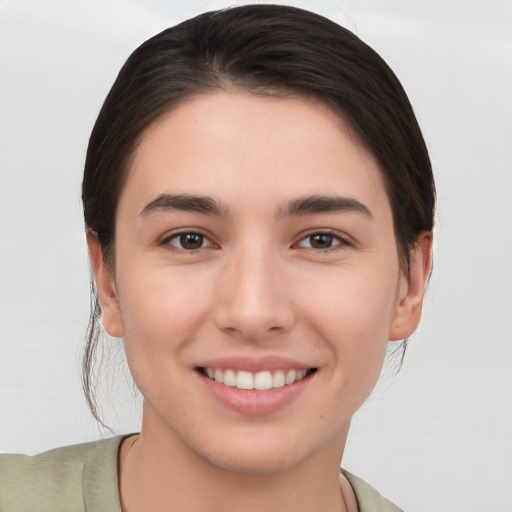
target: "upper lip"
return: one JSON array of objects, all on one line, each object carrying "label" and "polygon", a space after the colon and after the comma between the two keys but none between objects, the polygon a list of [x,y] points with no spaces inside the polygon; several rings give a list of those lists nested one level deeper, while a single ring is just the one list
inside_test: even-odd
[{"label": "upper lip", "polygon": [[285,370],[297,370],[314,368],[315,366],[308,364],[286,357],[271,355],[257,357],[243,356],[227,356],[203,361],[196,366],[200,368],[225,369],[230,369],[238,371],[248,371],[254,373],[262,371]]}]

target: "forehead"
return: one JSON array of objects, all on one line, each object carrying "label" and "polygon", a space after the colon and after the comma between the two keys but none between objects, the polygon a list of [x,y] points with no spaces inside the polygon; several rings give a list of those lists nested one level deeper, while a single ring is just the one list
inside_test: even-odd
[{"label": "forehead", "polygon": [[226,202],[248,200],[256,195],[264,196],[269,200],[292,199],[299,196],[349,193],[357,199],[387,200],[382,175],[372,155],[361,146],[339,115],[319,103],[298,97],[279,98],[253,95],[249,93],[215,92],[194,97],[166,114],[147,129],[132,158],[121,200],[138,195],[139,203],[148,202],[159,193],[189,193],[214,196]]}]

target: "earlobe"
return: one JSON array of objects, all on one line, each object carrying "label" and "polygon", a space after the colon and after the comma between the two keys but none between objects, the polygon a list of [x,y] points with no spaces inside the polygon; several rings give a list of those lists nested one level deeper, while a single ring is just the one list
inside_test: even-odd
[{"label": "earlobe", "polygon": [[407,338],[415,331],[420,321],[422,310],[424,293],[431,269],[432,261],[432,232],[422,232],[418,237],[416,244],[410,253],[410,267],[408,276],[402,275],[398,299],[389,335],[390,341],[395,341]]},{"label": "earlobe", "polygon": [[105,262],[102,249],[96,233],[92,229],[87,229],[86,234],[88,247],[95,277],[96,287],[101,308],[102,316],[102,324],[108,334],[113,337],[122,338],[124,334],[122,320],[119,306],[119,302],[116,290],[115,281],[112,273]]}]

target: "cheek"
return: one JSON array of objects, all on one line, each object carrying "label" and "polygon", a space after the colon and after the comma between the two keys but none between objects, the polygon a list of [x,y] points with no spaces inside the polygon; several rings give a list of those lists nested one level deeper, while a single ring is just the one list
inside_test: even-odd
[{"label": "cheek", "polygon": [[389,339],[389,333],[398,293],[398,265],[383,265],[376,261],[374,266],[331,269],[325,273],[324,279],[314,278],[309,282],[302,277],[303,315],[311,327],[321,334],[321,338],[327,341],[338,364],[343,365],[344,370],[358,372],[362,375],[379,373]]},{"label": "cheek", "polygon": [[209,293],[199,278],[194,278],[185,271],[172,268],[153,270],[148,266],[143,269],[120,269],[119,280],[123,285],[119,292],[120,307],[124,329],[124,340],[127,360],[133,379],[144,397],[163,410],[171,403],[181,403],[186,400],[189,390],[179,384],[186,381],[187,356],[194,341],[202,337],[200,331],[208,311]]},{"label": "cheek", "polygon": [[123,286],[119,291],[120,307],[124,330],[127,353],[133,353],[149,355],[166,351],[175,353],[181,346],[194,337],[208,311],[211,295],[200,275],[193,275],[175,267],[169,267],[163,271],[160,269],[153,271],[149,269],[125,272],[118,277]]}]

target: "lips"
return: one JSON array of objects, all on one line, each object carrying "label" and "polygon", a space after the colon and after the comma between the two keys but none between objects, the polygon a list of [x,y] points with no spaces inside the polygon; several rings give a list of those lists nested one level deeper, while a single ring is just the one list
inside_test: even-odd
[{"label": "lips", "polygon": [[206,390],[219,404],[245,416],[258,416],[276,413],[297,400],[314,379],[318,369],[314,367],[308,367],[300,362],[278,357],[256,358],[225,358],[208,361],[195,368]]},{"label": "lips", "polygon": [[206,367],[200,369],[204,375],[218,383],[231,387],[243,390],[253,390],[262,391],[284,387],[300,381],[315,370],[313,369],[280,369],[271,371],[269,370],[260,371],[255,373],[245,370],[225,369]]}]

